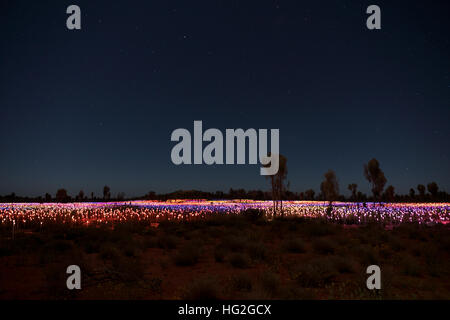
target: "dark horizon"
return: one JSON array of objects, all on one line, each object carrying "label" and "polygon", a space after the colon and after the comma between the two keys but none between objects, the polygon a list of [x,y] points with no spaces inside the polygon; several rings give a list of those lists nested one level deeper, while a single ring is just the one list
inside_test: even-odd
[{"label": "dark horizon", "polygon": [[256,128],[280,128],[280,152],[287,157],[289,189],[297,193],[312,188],[318,193],[324,173],[329,169],[335,170],[340,186],[340,193],[348,196],[347,184],[356,183],[360,192],[370,195],[370,187],[363,174],[363,164],[374,158],[378,159],[387,179],[386,186],[393,185],[398,194],[408,194],[409,189],[435,181],[441,191],[450,191],[450,175],[448,147],[450,139],[450,44],[448,34],[450,5],[449,1],[395,1],[376,1],[382,11],[382,30],[370,31],[365,27],[366,9],[373,2],[327,1],[260,1],[256,4],[232,2],[214,3],[204,1],[193,3],[177,1],[169,3],[85,1],[75,1],[82,11],[82,30],[68,31],[66,25],[68,1],[33,3],[22,1],[6,1],[1,3],[0,55],[0,195],[10,194],[37,197],[65,188],[73,197],[82,189],[88,197],[93,190],[100,197],[104,185],[108,185],[114,195],[123,191],[127,198],[143,195],[150,191],[161,193],[183,190],[225,191],[229,189],[270,190],[269,182],[259,174],[259,165],[185,165],[177,166],[171,163],[170,152],[175,143],[170,141],[170,133],[179,127],[193,131],[193,120],[202,120],[205,128]]}]

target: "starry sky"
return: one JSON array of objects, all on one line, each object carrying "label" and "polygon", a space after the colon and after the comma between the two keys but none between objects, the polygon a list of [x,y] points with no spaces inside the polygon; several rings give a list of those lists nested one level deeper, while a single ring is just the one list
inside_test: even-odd
[{"label": "starry sky", "polygon": [[[312,187],[317,191],[327,169],[335,169],[342,194],[348,194],[347,185],[356,182],[362,192],[369,192],[369,186],[363,175],[363,164],[374,157],[378,159],[389,183],[400,193],[407,193],[410,188],[436,180],[441,189],[450,190],[449,148],[450,84],[450,1],[285,1],[281,0],[233,1],[32,1],[1,1],[0,8],[0,193],[37,196],[65,187],[72,196],[80,191],[100,195],[105,184],[110,185],[113,196],[122,191],[128,196],[141,196],[149,191],[168,192],[180,189],[220,190],[227,191],[230,187],[269,190],[269,183],[259,172],[260,165],[175,166],[170,159],[170,152],[175,143],[170,141],[171,132],[178,127],[193,131],[193,120],[203,120],[203,128],[280,128],[280,150],[288,159],[290,190],[299,192]],[[382,29],[371,31],[366,28],[366,7],[375,3],[381,7]],[[81,30],[69,31],[66,27],[66,7],[76,3],[81,9]]]}]

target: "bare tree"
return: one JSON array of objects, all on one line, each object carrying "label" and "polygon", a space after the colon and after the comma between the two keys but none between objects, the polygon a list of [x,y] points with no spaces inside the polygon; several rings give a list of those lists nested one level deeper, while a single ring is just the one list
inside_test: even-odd
[{"label": "bare tree", "polygon": [[369,163],[364,165],[364,174],[366,179],[368,180],[372,187],[372,192],[374,197],[374,201],[379,201],[380,196],[382,193],[385,185],[387,181],[384,174],[379,165],[379,161],[374,158],[367,162]]},{"label": "bare tree", "polygon": [[[270,180],[272,193],[273,207],[273,216],[275,217],[279,210],[283,216],[282,200],[284,193],[288,187],[285,184],[285,179],[286,181],[288,171],[287,168],[287,158],[280,154],[279,157],[279,168],[277,173],[273,175],[265,176]],[[270,163],[264,166],[266,167],[270,166]]]},{"label": "bare tree", "polygon": [[320,187],[321,191],[325,198],[329,203],[329,205],[327,211],[327,215],[331,215],[332,209],[332,202],[336,200],[338,200],[337,199],[339,195],[339,187],[336,175],[334,171],[330,169],[324,174],[325,180],[322,182]]}]

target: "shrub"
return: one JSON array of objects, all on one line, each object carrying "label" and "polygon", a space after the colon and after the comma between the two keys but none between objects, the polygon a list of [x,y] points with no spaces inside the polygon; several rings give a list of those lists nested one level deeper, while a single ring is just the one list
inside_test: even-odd
[{"label": "shrub", "polygon": [[247,255],[245,255],[241,253],[233,253],[235,254],[231,255],[229,260],[231,265],[236,268],[246,268],[248,267],[250,263]]},{"label": "shrub", "polygon": [[147,248],[153,248],[158,247],[158,242],[156,238],[152,237],[145,239],[144,243],[144,247]]},{"label": "shrub", "polygon": [[165,236],[160,236],[157,241],[158,247],[160,248],[167,249],[172,250],[170,249],[175,249],[177,245],[177,241],[176,237],[168,235],[163,235]]},{"label": "shrub", "polygon": [[310,287],[314,288],[323,287],[327,284],[330,283],[337,274],[332,261],[330,258],[326,257],[327,258],[321,258],[311,261],[304,265],[299,266],[295,273],[294,278],[300,286],[305,287]]},{"label": "shrub", "polygon": [[177,266],[190,266],[195,265],[198,261],[200,254],[198,247],[191,245],[186,245],[178,250],[177,254],[174,257],[174,261]]},{"label": "shrub", "polygon": [[394,236],[390,239],[389,243],[390,247],[395,251],[397,252],[401,252],[401,251],[405,250],[406,246],[404,242],[402,240],[395,236]]},{"label": "shrub", "polygon": [[203,278],[195,281],[191,283],[185,291],[183,295],[183,300],[216,300],[220,299],[219,286],[216,280],[209,278]]},{"label": "shrub", "polygon": [[223,244],[233,252],[239,252],[243,251],[246,247],[246,239],[242,238],[244,237],[236,236],[229,236]]},{"label": "shrub", "polygon": [[112,276],[120,281],[127,282],[138,282],[142,280],[144,276],[144,268],[140,261],[136,259],[132,259],[126,258],[122,256],[118,256],[120,257],[113,259],[113,265]]},{"label": "shrub", "polygon": [[262,219],[264,216],[264,211],[259,209],[247,209],[243,211],[242,210],[241,214],[243,217],[253,222],[255,222]]},{"label": "shrub", "polygon": [[423,270],[417,260],[408,255],[404,255],[400,262],[401,268],[401,270],[404,275],[416,277],[420,276],[423,272]]},{"label": "shrub", "polygon": [[161,293],[162,291],[162,279],[158,278],[157,276],[146,281],[146,288],[148,288],[151,292],[156,293]]},{"label": "shrub", "polygon": [[280,287],[281,282],[280,277],[276,274],[270,272],[266,272],[262,274],[261,275],[259,279],[263,290],[263,291],[267,293],[269,297],[273,297],[277,295]]},{"label": "shrub", "polygon": [[313,247],[316,252],[322,254],[330,254],[334,253],[335,249],[335,247],[333,243],[328,239],[318,239],[314,241],[313,242]]},{"label": "shrub", "polygon": [[336,233],[336,227],[330,223],[328,223],[324,221],[310,221],[309,223],[305,223],[303,226],[304,233],[309,236],[311,237],[322,236],[332,235]]},{"label": "shrub", "polygon": [[302,253],[306,252],[306,250],[305,245],[301,239],[290,239],[286,241],[285,242],[284,246],[287,251],[291,253]]},{"label": "shrub", "polygon": [[241,291],[250,292],[252,289],[253,285],[251,277],[247,274],[243,273],[233,276],[231,282],[232,287],[234,290]]},{"label": "shrub", "polygon": [[215,247],[214,252],[214,257],[216,262],[224,262],[226,254],[226,250],[223,245],[219,245]]},{"label": "shrub", "polygon": [[100,252],[100,257],[104,260],[110,260],[119,258],[120,254],[119,250],[115,247],[110,244],[108,244],[103,246],[102,245]]},{"label": "shrub", "polygon": [[342,273],[352,273],[355,271],[352,263],[350,259],[349,261],[349,258],[338,257],[334,257],[334,261],[333,261],[335,269],[339,272]]},{"label": "shrub", "polygon": [[259,243],[253,243],[248,246],[248,252],[251,259],[256,260],[264,261],[267,257],[267,252],[265,247],[263,243],[257,242]]},{"label": "shrub", "polygon": [[365,265],[379,264],[380,262],[379,254],[378,253],[372,246],[368,245],[362,245],[355,247],[353,250],[359,261]]}]

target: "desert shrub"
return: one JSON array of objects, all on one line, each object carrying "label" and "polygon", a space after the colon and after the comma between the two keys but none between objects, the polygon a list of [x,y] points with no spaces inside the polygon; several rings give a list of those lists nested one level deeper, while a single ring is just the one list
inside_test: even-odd
[{"label": "desert shrub", "polygon": [[361,243],[375,245],[380,245],[389,242],[391,238],[389,231],[384,230],[378,223],[376,224],[369,224],[368,226],[364,227],[360,230],[359,229],[359,233],[358,237]]},{"label": "desert shrub", "polygon": [[424,256],[428,249],[426,245],[422,243],[417,243],[411,247],[410,250],[411,254],[416,257],[420,257]]},{"label": "desert shrub", "polygon": [[231,237],[227,237],[223,243],[230,251],[235,252],[241,252],[246,249],[247,243],[246,239],[240,236],[229,236]]},{"label": "desert shrub", "polygon": [[448,260],[444,258],[439,254],[438,250],[432,247],[424,254],[424,257],[427,271],[431,276],[439,278],[447,278],[450,273],[450,264]]},{"label": "desert shrub", "polygon": [[245,273],[241,273],[236,275],[231,278],[231,286],[233,290],[240,291],[250,292],[252,290],[253,284],[252,278],[247,274]]},{"label": "desert shrub", "polygon": [[409,239],[413,240],[426,241],[427,239],[427,233],[425,227],[417,223],[413,223],[409,224],[405,224],[400,227],[400,231],[403,231],[404,235],[405,233]]},{"label": "desert shrub", "polygon": [[334,268],[340,273],[353,273],[354,271],[353,260],[348,257],[344,258],[339,256],[335,256],[333,260]]},{"label": "desert shrub", "polygon": [[224,262],[227,252],[226,248],[222,245],[219,245],[215,247],[214,252],[214,257],[216,262]]},{"label": "desert shrub", "polygon": [[248,253],[251,259],[255,260],[264,261],[267,257],[267,251],[263,243],[259,242],[255,243],[251,243],[248,247]]},{"label": "desert shrub", "polygon": [[313,291],[313,289],[309,288],[294,286],[287,286],[289,287],[284,287],[280,289],[280,291],[279,295],[281,299],[286,300],[312,300],[317,299]]},{"label": "desert shrub", "polygon": [[380,260],[378,252],[371,246],[369,245],[361,245],[353,248],[353,252],[357,258],[363,265],[367,265],[378,264],[380,263]]},{"label": "desert shrub", "polygon": [[307,223],[304,224],[302,229],[305,234],[311,237],[318,237],[337,234],[336,233],[337,229],[336,230],[336,226],[328,222],[317,219],[318,220],[311,220]]},{"label": "desert shrub", "polygon": [[140,249],[135,246],[131,245],[125,245],[122,249],[123,252],[125,256],[130,257],[138,257],[141,253]]},{"label": "desert shrub", "polygon": [[141,233],[146,236],[152,236],[150,237],[156,236],[157,232],[155,228],[151,227],[148,227]]},{"label": "desert shrub", "polygon": [[216,300],[220,299],[220,292],[219,290],[220,286],[216,279],[209,278],[201,278],[190,283],[188,287],[184,291],[182,298],[185,300]]},{"label": "desert shrub", "polygon": [[392,258],[393,256],[393,250],[391,250],[391,248],[385,245],[384,245],[380,247],[379,251],[380,257],[386,260]]},{"label": "desert shrub", "polygon": [[271,298],[275,297],[278,293],[281,285],[281,281],[279,276],[276,274],[272,272],[265,272],[260,275],[259,280],[262,290],[269,295],[270,299]]},{"label": "desert shrub", "polygon": [[158,278],[159,277],[155,277],[148,280],[146,280],[146,288],[148,288],[151,292],[156,293],[161,293],[162,291],[162,279]]},{"label": "desert shrub", "polygon": [[250,263],[248,256],[244,254],[240,253],[235,253],[230,256],[229,261],[232,266],[236,268],[245,268],[249,267]]},{"label": "desert shrub", "polygon": [[170,259],[168,257],[164,256],[162,257],[161,257],[159,261],[160,267],[164,270],[168,268],[170,264]]},{"label": "desert shrub", "polygon": [[157,244],[159,248],[171,250],[176,248],[177,246],[177,241],[176,237],[169,235],[163,235],[157,238]]},{"label": "desert shrub", "polygon": [[306,252],[306,247],[304,243],[301,239],[297,238],[293,239],[289,239],[285,241],[283,247],[284,245],[285,250],[291,253],[302,253]]},{"label": "desert shrub", "polygon": [[100,242],[95,241],[91,241],[88,239],[83,239],[78,242],[85,252],[89,254],[95,253],[99,253],[102,247]]},{"label": "desert shrub", "polygon": [[224,234],[224,233],[222,229],[220,227],[216,226],[212,226],[207,229],[207,233],[210,238],[216,238],[214,239],[221,238]]},{"label": "desert shrub", "polygon": [[415,223],[405,222],[404,222],[398,226],[393,230],[393,234],[396,234],[394,235],[412,239],[416,239],[419,234],[418,229],[419,225]]},{"label": "desert shrub", "polygon": [[40,251],[39,259],[40,257],[40,263],[44,264],[59,261],[68,255],[78,253],[79,250],[74,246],[72,242],[64,240],[52,240],[44,246]]},{"label": "desert shrub", "polygon": [[418,260],[408,255],[404,255],[401,259],[400,262],[400,266],[402,274],[409,276],[417,277],[423,274],[423,269],[419,263]]},{"label": "desert shrub", "polygon": [[103,246],[102,245],[100,252],[100,257],[105,260],[110,260],[119,258],[120,254],[120,251],[116,247],[111,244],[107,244]]},{"label": "desert shrub", "polygon": [[350,237],[350,235],[346,234],[340,234],[333,237],[333,241],[340,247],[344,247],[344,248],[351,245],[355,240]]},{"label": "desert shrub", "polygon": [[314,240],[312,244],[313,246],[314,251],[320,254],[331,254],[335,252],[335,247],[334,243],[330,240],[329,239],[325,239],[319,238],[321,239]]},{"label": "desert shrub", "polygon": [[47,248],[51,249],[49,250],[53,250],[57,253],[64,253],[73,250],[74,246],[72,242],[64,240],[57,240],[53,242],[51,242],[49,243]]},{"label": "desert shrub", "polygon": [[295,223],[289,223],[288,225],[288,229],[286,229],[290,232],[294,232],[298,231],[299,228],[297,224]]},{"label": "desert shrub", "polygon": [[13,254],[14,252],[13,247],[12,249],[11,241],[7,241],[3,239],[0,242],[0,257],[5,256],[9,256]]},{"label": "desert shrub", "polygon": [[144,240],[144,248],[154,248],[158,247],[158,243],[157,238],[153,237],[149,237]]},{"label": "desert shrub", "polygon": [[390,240],[389,242],[389,246],[396,252],[400,252],[405,250],[407,246],[406,245],[404,241],[397,236],[393,236]]},{"label": "desert shrub", "polygon": [[258,220],[262,220],[262,219],[264,216],[264,211],[259,209],[247,209],[241,212],[242,217],[243,217],[253,222],[257,222]]},{"label": "desert shrub", "polygon": [[112,260],[112,269],[108,271],[110,271],[111,277],[117,280],[124,282],[137,282],[141,281],[144,277],[144,268],[141,262],[137,259],[133,259],[127,258],[123,256],[119,256]]},{"label": "desert shrub", "polygon": [[200,256],[200,249],[196,246],[195,246],[191,244],[190,245],[186,245],[178,250],[174,257],[174,263],[178,266],[191,266],[196,264],[197,263]]},{"label": "desert shrub", "polygon": [[446,235],[441,237],[438,242],[441,249],[446,252],[450,252],[450,232],[448,229]]},{"label": "desert shrub", "polygon": [[311,261],[305,264],[298,266],[294,274],[294,278],[299,285],[303,287],[310,287],[314,288],[323,287],[331,282],[337,274],[333,261],[330,257],[323,257]]}]

